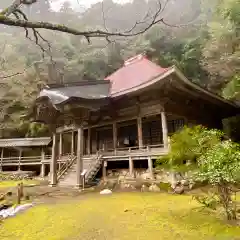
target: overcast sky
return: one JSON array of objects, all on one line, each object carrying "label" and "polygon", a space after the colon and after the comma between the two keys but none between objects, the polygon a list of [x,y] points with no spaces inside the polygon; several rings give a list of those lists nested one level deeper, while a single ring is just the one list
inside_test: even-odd
[{"label": "overcast sky", "polygon": [[[63,2],[68,1],[72,3],[72,6],[78,8],[80,4],[80,6],[82,6],[86,7],[86,8],[91,6],[93,4],[102,1],[100,0],[58,0],[56,1],[52,4],[52,5],[54,9],[58,10]],[[115,2],[121,3],[125,3],[130,1],[132,0],[112,0]]]}]

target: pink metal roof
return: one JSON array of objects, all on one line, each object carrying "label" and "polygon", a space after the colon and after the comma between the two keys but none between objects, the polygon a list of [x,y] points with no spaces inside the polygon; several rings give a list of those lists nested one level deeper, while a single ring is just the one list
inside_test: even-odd
[{"label": "pink metal roof", "polygon": [[109,80],[110,80],[111,84],[111,95],[136,87],[149,81],[161,75],[167,71],[168,71],[168,68],[163,68],[154,63],[149,60],[143,55],[142,56],[141,54],[136,56],[125,61],[123,67],[119,69],[109,76],[104,79]]}]

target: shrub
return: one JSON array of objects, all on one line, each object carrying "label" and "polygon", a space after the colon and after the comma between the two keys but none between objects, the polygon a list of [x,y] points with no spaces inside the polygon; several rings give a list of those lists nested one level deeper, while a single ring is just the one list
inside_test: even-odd
[{"label": "shrub", "polygon": [[[170,153],[166,156],[162,157],[157,160],[157,166],[167,168],[185,168],[186,172],[189,168],[193,168],[197,158],[202,154],[209,148],[210,148],[220,141],[224,134],[220,131],[215,129],[211,130],[199,125],[194,127],[190,128],[186,126],[182,129],[172,135],[171,140],[171,148]],[[190,162],[192,164],[188,165],[183,166],[186,162]]]},{"label": "shrub", "polygon": [[233,191],[232,186],[238,182],[240,178],[240,145],[232,142],[233,141],[224,141],[216,144],[211,148],[210,148],[203,154],[199,157],[198,162],[198,172],[195,178],[199,181],[206,181],[217,188],[217,194],[220,200],[220,204],[224,207],[226,214],[228,220],[236,220],[236,209],[235,204],[231,198]]}]

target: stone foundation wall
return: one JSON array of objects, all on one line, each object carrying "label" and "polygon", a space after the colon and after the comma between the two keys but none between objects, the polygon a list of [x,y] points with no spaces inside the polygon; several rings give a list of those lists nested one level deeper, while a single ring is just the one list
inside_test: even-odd
[{"label": "stone foundation wall", "polygon": [[[128,188],[132,189],[146,187],[150,189],[151,189],[151,185],[164,186],[164,184],[168,185],[172,190],[176,189],[176,187],[180,185],[180,186],[184,187],[185,190],[190,190],[194,187],[195,183],[192,179],[192,172],[185,173],[183,174],[178,172],[162,170],[154,170],[154,175],[152,176],[150,172],[148,170],[144,169],[134,169],[134,175],[130,176],[129,169],[118,169],[116,170],[107,170],[107,178],[109,182],[115,182],[123,188]],[[155,190],[157,189],[155,186]]]},{"label": "stone foundation wall", "polygon": [[32,179],[34,176],[34,172],[24,171],[16,171],[14,172],[0,172],[0,181],[12,181],[10,180],[17,181],[27,179]]}]

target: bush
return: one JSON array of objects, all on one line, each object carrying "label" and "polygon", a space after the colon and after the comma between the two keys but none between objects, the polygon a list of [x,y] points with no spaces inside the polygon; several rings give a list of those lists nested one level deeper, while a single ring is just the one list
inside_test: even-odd
[{"label": "bush", "polygon": [[[199,125],[200,126],[195,126],[191,128],[185,126],[184,128],[177,132],[172,135],[171,140],[171,148],[170,153],[166,156],[159,158],[156,163],[158,167],[170,168],[174,168],[176,169],[181,168],[185,168],[186,172],[189,168],[193,169],[195,164],[198,157],[205,152],[205,151],[221,141],[223,134],[221,131],[215,129],[211,130]],[[188,165],[185,164],[192,163]]]},{"label": "bush", "polygon": [[200,181],[206,181],[217,188],[217,194],[220,200],[220,204],[224,207],[228,220],[236,220],[236,208],[235,204],[232,199],[233,190],[232,185],[236,184],[240,179],[240,145],[232,142],[233,141],[223,141],[216,144],[199,157],[198,162],[198,172],[195,178]]}]

